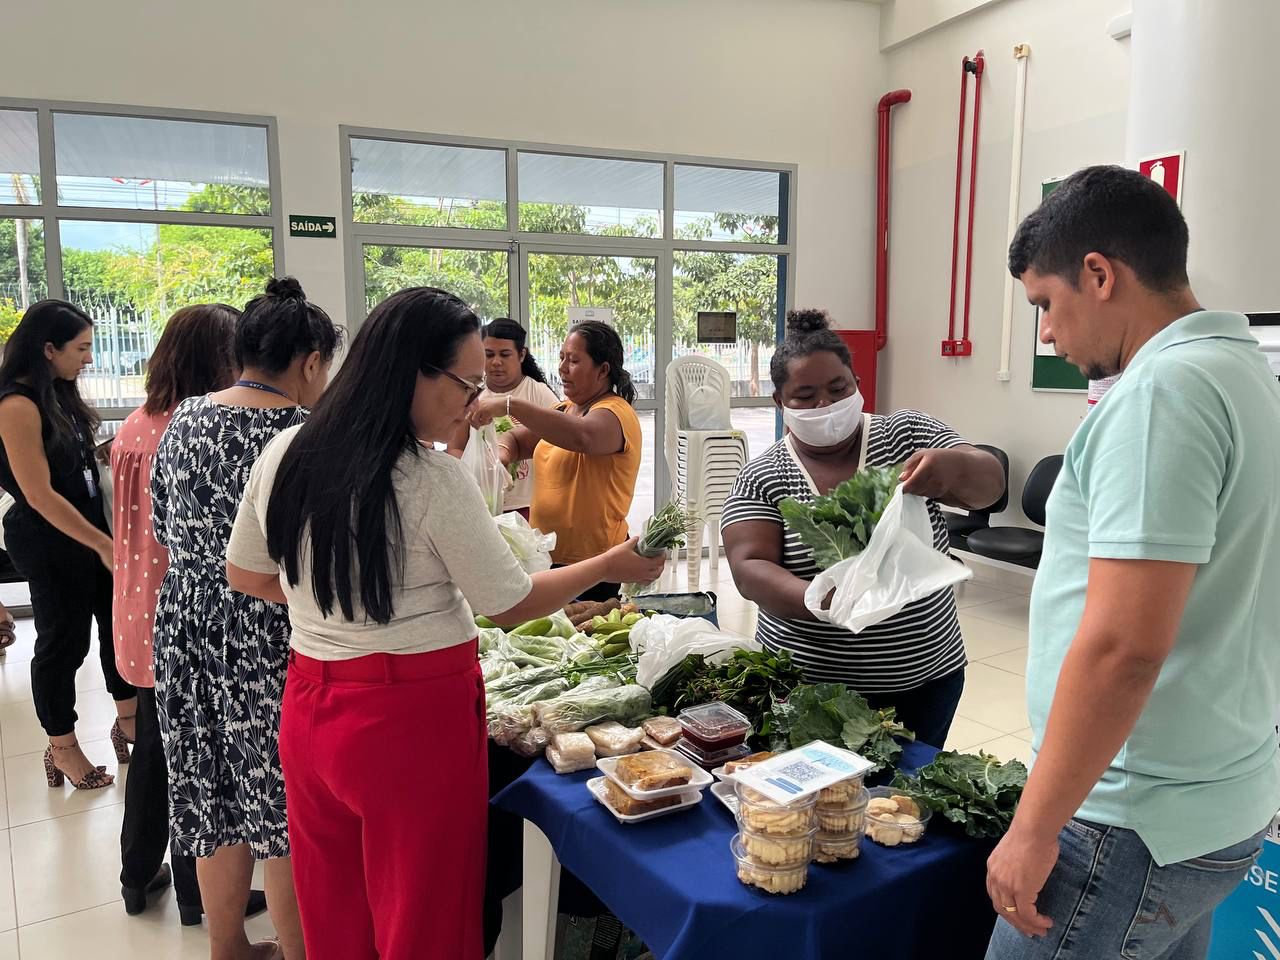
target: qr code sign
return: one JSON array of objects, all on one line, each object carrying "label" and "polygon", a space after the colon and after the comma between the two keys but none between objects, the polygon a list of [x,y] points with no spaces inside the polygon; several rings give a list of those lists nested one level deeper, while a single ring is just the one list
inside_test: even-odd
[{"label": "qr code sign", "polygon": [[823,776],[823,770],[807,762],[800,761],[781,768],[777,771],[777,775],[789,778],[799,784],[804,784]]}]

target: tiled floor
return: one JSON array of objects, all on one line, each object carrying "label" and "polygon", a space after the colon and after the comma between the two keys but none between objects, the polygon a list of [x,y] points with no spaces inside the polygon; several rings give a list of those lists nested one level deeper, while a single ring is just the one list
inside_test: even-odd
[{"label": "tiled floor", "polygon": [[[40,756],[46,741],[35,720],[30,695],[29,670],[34,632],[30,621],[18,621],[18,642],[0,662],[0,887],[0,960],[53,960],[88,956],[100,960],[135,960],[139,957],[194,960],[208,956],[204,928],[181,928],[171,890],[155,899],[153,907],[139,917],[126,917],[119,896],[119,834],[123,805],[123,775],[115,786],[99,791],[49,790],[45,784]],[[961,618],[971,661],[964,695],[948,746],[964,750],[983,749],[1003,758],[1029,758],[1030,746],[1023,685],[1027,640],[1028,581],[1013,580],[997,585],[971,582],[960,591]],[[119,772],[106,737],[114,711],[93,658],[78,674],[80,731],[88,754],[114,774]],[[756,609],[737,594],[726,563],[721,562],[714,580],[704,564],[701,587],[718,593],[722,629],[748,636],[754,632]],[[248,923],[251,938],[270,936],[270,920],[263,915]]]}]

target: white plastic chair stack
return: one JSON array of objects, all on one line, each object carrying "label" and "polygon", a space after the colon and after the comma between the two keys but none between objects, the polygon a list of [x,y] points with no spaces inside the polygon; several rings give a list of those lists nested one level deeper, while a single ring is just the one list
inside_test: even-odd
[{"label": "white plastic chair stack", "polygon": [[724,504],[738,475],[748,461],[748,443],[745,433],[732,428],[730,417],[730,375],[722,365],[699,355],[674,359],[667,368],[665,452],[672,483],[672,500],[700,518],[701,522],[688,538],[687,551],[688,589],[692,592],[699,590],[701,553],[704,527],[708,532],[711,577],[715,580],[719,557],[719,526]]}]

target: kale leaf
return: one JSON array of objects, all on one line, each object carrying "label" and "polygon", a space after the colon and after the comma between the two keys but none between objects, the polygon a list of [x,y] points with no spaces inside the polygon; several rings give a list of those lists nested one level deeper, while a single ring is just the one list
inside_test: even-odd
[{"label": "kale leaf", "polygon": [[813,550],[815,563],[822,569],[827,569],[841,560],[857,555],[867,547],[873,532],[896,488],[901,471],[901,467],[881,468],[870,467],[859,471],[825,495],[818,496],[812,503],[806,504],[790,497],[780,502],[779,509],[788,528],[797,534],[802,542]]},{"label": "kale leaf", "polygon": [[963,826],[970,837],[998,838],[1008,830],[1028,776],[1027,768],[1019,761],[1003,762],[991,755],[981,752],[975,755],[943,751],[912,777],[898,772],[892,786],[904,791],[950,822]]},{"label": "kale leaf", "polygon": [[797,748],[816,740],[844,747],[861,755],[874,764],[873,772],[894,767],[903,752],[898,739],[914,740],[914,734],[898,722],[894,708],[874,709],[862,697],[842,684],[822,683],[796,687],[785,702],[775,702],[768,724],[780,749]]}]

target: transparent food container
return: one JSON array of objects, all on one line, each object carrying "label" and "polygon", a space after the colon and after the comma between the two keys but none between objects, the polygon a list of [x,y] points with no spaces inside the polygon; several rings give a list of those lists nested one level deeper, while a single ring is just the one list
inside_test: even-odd
[{"label": "transparent food container", "polygon": [[750,788],[738,783],[736,791],[739,800],[737,818],[742,829],[755,833],[766,834],[777,837],[800,837],[809,834],[817,825],[815,797],[811,797],[786,805],[777,803]]},{"label": "transparent food container", "polygon": [[724,750],[709,753],[703,750],[696,744],[684,737],[676,742],[676,749],[698,765],[709,770],[721,767],[728,762],[741,759],[751,754],[751,749],[745,742]]},{"label": "transparent food container", "polygon": [[754,886],[766,892],[779,895],[785,895],[795,893],[803,889],[807,881],[809,866],[808,861],[798,866],[781,868],[769,866],[754,859],[743,848],[740,836],[736,835],[731,839],[731,850],[736,862],[737,874],[742,883]]},{"label": "transparent food container", "polygon": [[864,826],[864,820],[870,797],[868,790],[860,788],[854,799],[840,803],[823,803],[820,796],[816,811],[819,829],[827,834],[846,835],[862,832]]},{"label": "transparent food container", "polygon": [[742,828],[739,837],[743,850],[754,862],[775,868],[795,868],[808,863],[813,859],[816,830],[812,830],[802,836],[779,836],[755,832]]},{"label": "transparent food container", "polygon": [[864,833],[870,839],[885,846],[895,846],[917,842],[923,837],[932,812],[898,790],[890,787],[877,787],[869,791],[869,803],[865,813]]},{"label": "transparent food container", "polygon": [[819,792],[818,801],[819,805],[842,806],[859,801],[865,795],[864,784],[865,775],[859,775],[842,781],[825,788]]},{"label": "transparent food container", "polygon": [[751,730],[751,724],[746,716],[722,702],[712,702],[684,710],[678,716],[686,741],[706,755],[715,755],[744,743]]},{"label": "transparent food container", "polygon": [[842,860],[859,858],[863,833],[861,829],[850,835],[841,835],[819,832],[814,836],[814,860],[820,864],[832,863]]}]

